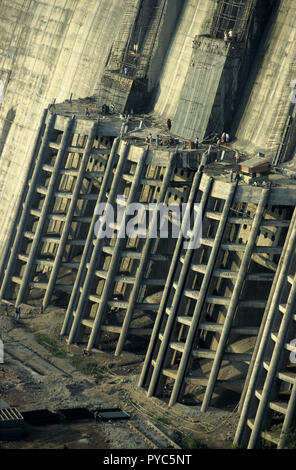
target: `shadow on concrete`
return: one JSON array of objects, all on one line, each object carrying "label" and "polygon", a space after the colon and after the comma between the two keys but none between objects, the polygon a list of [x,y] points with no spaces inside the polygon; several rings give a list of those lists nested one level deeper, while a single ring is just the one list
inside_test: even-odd
[{"label": "shadow on concrete", "polygon": [[0,158],[1,156],[7,139],[14,120],[15,118],[16,113],[15,109],[11,108],[8,112],[4,121],[4,124],[0,139]]},{"label": "shadow on concrete", "polygon": [[[265,27],[263,26],[263,31],[258,44],[254,46],[253,53],[255,58],[254,59],[253,64],[251,64],[250,73],[247,78],[246,85],[243,91],[242,99],[239,104],[231,130],[231,135],[234,137],[236,134],[244,114],[251,94],[266,54],[268,50],[269,45],[266,40],[267,40],[269,33],[275,22],[276,17],[278,13],[280,2],[269,0],[269,4],[267,7],[265,19],[263,16],[263,25],[267,22]],[[265,5],[263,2],[263,6]]]}]

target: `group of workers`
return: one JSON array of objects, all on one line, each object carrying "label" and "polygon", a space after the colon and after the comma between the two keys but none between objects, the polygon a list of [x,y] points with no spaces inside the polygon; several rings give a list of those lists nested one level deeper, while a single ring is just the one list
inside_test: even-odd
[{"label": "group of workers", "polygon": [[230,141],[230,135],[228,133],[224,132],[221,135],[221,137],[218,137],[217,142],[218,147],[220,144],[229,143]]}]

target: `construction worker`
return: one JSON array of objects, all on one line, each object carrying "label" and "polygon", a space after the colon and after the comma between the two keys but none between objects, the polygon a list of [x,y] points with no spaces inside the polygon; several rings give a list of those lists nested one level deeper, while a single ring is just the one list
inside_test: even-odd
[{"label": "construction worker", "polygon": [[167,127],[169,132],[171,129],[171,124],[172,126],[171,120],[169,117],[167,121]]},{"label": "construction worker", "polygon": [[124,67],[124,76],[127,77],[128,75],[128,68],[126,67]]},{"label": "construction worker", "polygon": [[236,152],[235,157],[237,166],[241,161],[241,157],[239,153],[240,152]]},{"label": "construction worker", "polygon": [[17,307],[15,309],[15,319],[18,320],[20,319],[20,309],[21,308]]},{"label": "construction worker", "polygon": [[197,137],[194,142],[195,146],[195,149],[198,149],[199,145],[199,138]]}]

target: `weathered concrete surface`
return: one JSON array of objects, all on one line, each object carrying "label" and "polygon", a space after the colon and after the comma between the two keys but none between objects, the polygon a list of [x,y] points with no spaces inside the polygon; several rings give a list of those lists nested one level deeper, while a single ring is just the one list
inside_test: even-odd
[{"label": "weathered concrete surface", "polygon": [[[57,102],[63,101],[73,93],[73,99],[93,94],[98,87],[113,42],[123,20],[127,3],[122,0],[48,0],[42,2],[25,0],[2,0],[0,14],[0,77],[6,85],[4,103],[0,109],[0,250],[5,243],[29,165],[33,146],[43,109],[55,98]],[[258,55],[240,111],[234,121],[240,123],[237,133],[238,144],[249,149],[275,151],[279,143],[287,115],[291,110],[290,97],[291,93],[290,82],[296,75],[295,62],[295,26],[296,6],[293,0],[282,0],[274,3],[274,8],[279,3],[279,11],[275,13],[268,33],[261,43]],[[170,0],[164,17],[161,32],[157,37],[153,51],[153,62],[149,71],[149,80],[154,86],[163,56],[157,52],[168,44],[171,30],[171,40],[159,79],[159,87],[155,102],[154,110],[164,118],[171,117],[173,123],[190,64],[192,51],[192,42],[196,35],[209,34],[217,2],[216,0],[185,0],[175,28],[172,21],[167,20],[169,12],[174,20],[180,8],[180,0]]]},{"label": "weathered concrete surface", "polygon": [[248,80],[248,87],[246,91],[239,111],[234,123],[240,122],[236,133],[238,139],[236,145],[250,151],[262,151],[267,154],[274,155],[279,145],[286,120],[293,107],[290,98],[292,90],[290,83],[292,79],[296,79],[296,52],[295,48],[296,32],[295,24],[296,20],[296,3],[292,0],[282,0],[274,3],[279,5],[278,12],[274,6],[275,12],[271,20],[271,25],[257,52],[256,60]]},{"label": "weathered concrete surface", "polygon": [[[221,79],[227,58],[228,49],[225,45],[223,40],[217,40],[210,38],[198,38],[198,44],[193,51],[190,64],[180,98],[179,103],[174,120],[172,130],[174,134],[184,138],[194,139],[197,137],[200,139],[205,138],[211,116],[216,96],[218,92]],[[218,118],[222,117],[221,111]]]},{"label": "weathered concrete surface", "polygon": [[160,78],[159,91],[156,98],[155,111],[164,116],[172,118],[175,114],[179,101],[180,96],[190,62],[192,51],[192,43],[196,34],[209,34],[213,15],[217,5],[216,0],[185,0],[183,9],[176,30],[169,48],[163,70]]},{"label": "weathered concrete surface", "polygon": [[125,5],[123,0],[55,0],[34,1],[26,0],[20,1],[2,0],[0,7],[0,77],[6,85],[4,103],[0,109],[0,200],[0,249],[9,233],[9,228],[14,216],[19,195],[26,176],[34,141],[43,111],[54,98],[59,102],[69,97],[72,92],[74,99],[92,94],[102,74],[109,51]]}]

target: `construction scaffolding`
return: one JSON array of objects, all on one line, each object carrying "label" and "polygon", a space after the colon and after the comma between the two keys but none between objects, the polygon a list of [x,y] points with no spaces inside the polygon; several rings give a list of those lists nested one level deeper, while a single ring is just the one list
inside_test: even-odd
[{"label": "construction scaffolding", "polygon": [[144,78],[146,77],[155,44],[160,28],[164,12],[167,5],[167,0],[157,0],[152,3],[146,0],[135,1],[131,0],[126,3],[125,10],[120,29],[114,42],[112,48],[107,64],[107,70],[127,75],[134,78]]},{"label": "construction scaffolding", "polygon": [[215,38],[223,38],[225,31],[232,31],[235,39],[238,41],[242,41],[246,38],[248,31],[250,22],[252,19],[257,0],[220,0],[219,4],[215,13],[211,29],[211,36]]}]

